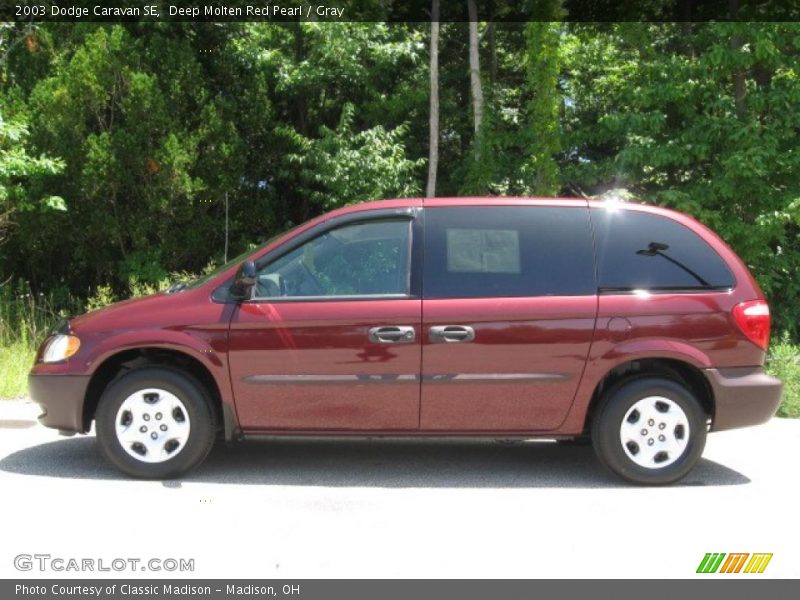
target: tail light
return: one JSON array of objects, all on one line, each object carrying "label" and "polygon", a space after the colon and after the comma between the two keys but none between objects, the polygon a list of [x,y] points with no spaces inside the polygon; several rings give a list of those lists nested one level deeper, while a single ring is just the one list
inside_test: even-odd
[{"label": "tail light", "polygon": [[771,322],[769,308],[767,302],[763,300],[754,300],[740,303],[733,308],[732,313],[734,319],[738,327],[747,338],[763,350],[767,349],[769,343]]}]

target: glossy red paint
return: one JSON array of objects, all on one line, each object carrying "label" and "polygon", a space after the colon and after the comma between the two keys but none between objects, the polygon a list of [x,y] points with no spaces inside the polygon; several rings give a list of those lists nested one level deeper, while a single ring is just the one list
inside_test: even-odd
[{"label": "glossy red paint", "polygon": [[369,328],[388,325],[409,326],[419,329],[422,302],[418,299],[288,302],[243,304],[231,320],[229,346],[230,373],[236,396],[239,418],[245,428],[255,430],[416,430],[419,425],[419,369],[421,352],[419,336],[411,343],[383,344],[371,342],[368,336]]},{"label": "glossy red paint", "polygon": [[[598,315],[594,338],[586,365],[586,370],[569,415],[558,431],[565,433],[576,433],[583,430],[587,411],[595,390],[604,377],[615,368],[638,359],[652,358],[676,360],[693,366],[698,369],[763,365],[765,353],[750,342],[735,328],[731,326],[731,309],[736,304],[735,293],[699,293],[695,294],[631,295],[598,295]],[[611,326],[613,321],[621,318],[630,323],[630,327],[621,331]]]},{"label": "glossy red paint", "polygon": [[206,289],[199,288],[176,294],[160,294],[121,302],[71,319],[69,323],[70,330],[81,339],[81,346],[77,354],[63,362],[48,364],[36,361],[32,374],[94,375],[102,364],[115,356],[130,350],[159,348],[184,354],[200,362],[212,376],[217,386],[221,400],[234,411],[233,395],[228,372],[228,324],[234,310],[233,306],[212,302]]},{"label": "glossy red paint", "polygon": [[[91,379],[107,361],[131,349],[158,348],[184,354],[199,362],[213,378],[232,428],[247,433],[347,433],[577,435],[585,430],[587,415],[596,390],[611,370],[638,359],[673,359],[700,370],[763,366],[765,353],[736,327],[731,311],[738,303],[765,298],[746,266],[718,236],[687,215],[645,205],[618,205],[575,199],[478,198],[386,200],[346,207],[319,217],[255,252],[251,258],[257,259],[330,220],[350,214],[385,209],[497,205],[563,206],[652,212],[676,220],[697,233],[728,263],[737,283],[731,292],[596,295],[565,297],[458,299],[372,299],[228,303],[213,301],[212,293],[234,276],[234,264],[197,288],[124,302],[71,320],[68,327],[82,340],[79,352],[65,362],[35,365],[31,375],[69,375]],[[368,328],[386,325],[413,326],[417,335],[413,343],[382,345],[369,342]],[[428,332],[435,325],[469,325],[476,331],[476,344],[431,343]],[[80,397],[75,410],[83,410],[85,397]]]},{"label": "glossy red paint", "polygon": [[426,334],[423,345],[421,429],[435,431],[514,431],[553,430],[565,419],[581,379],[591,343],[597,309],[597,296],[582,297],[498,298],[476,299],[436,299],[424,301],[423,333],[435,325],[464,324],[475,328],[475,342],[466,344],[434,343]]},{"label": "glossy red paint", "polygon": [[[716,233],[688,215],[660,207],[632,204],[609,205],[606,201],[588,201],[588,207],[606,210],[631,210],[663,215],[680,223],[697,233],[721,256],[733,273],[737,286],[729,292],[703,293],[600,295],[596,330],[585,373],[569,415],[558,431],[565,433],[578,433],[584,429],[588,409],[594,393],[603,378],[616,367],[640,358],[661,358],[681,361],[700,369],[714,367],[760,366],[764,364],[766,353],[750,342],[734,325],[732,310],[742,300],[765,299],[763,293],[744,263]],[[624,317],[631,325],[625,332],[614,331],[609,325],[614,318]]]}]

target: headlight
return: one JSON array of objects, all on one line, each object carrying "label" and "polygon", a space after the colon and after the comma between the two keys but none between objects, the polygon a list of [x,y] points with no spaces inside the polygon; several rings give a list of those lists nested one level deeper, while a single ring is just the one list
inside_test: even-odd
[{"label": "headlight", "polygon": [[41,360],[46,363],[56,362],[64,360],[76,354],[80,347],[80,340],[76,337],[72,335],[66,335],[61,334],[51,337],[47,342]]}]

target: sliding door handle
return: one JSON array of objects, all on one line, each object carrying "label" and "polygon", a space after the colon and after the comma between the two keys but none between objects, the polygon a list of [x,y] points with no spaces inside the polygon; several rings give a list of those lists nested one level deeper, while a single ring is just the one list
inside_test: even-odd
[{"label": "sliding door handle", "polygon": [[475,332],[473,328],[468,326],[454,325],[447,325],[443,326],[434,326],[429,329],[429,340],[433,343],[443,343],[470,342],[475,339]]}]

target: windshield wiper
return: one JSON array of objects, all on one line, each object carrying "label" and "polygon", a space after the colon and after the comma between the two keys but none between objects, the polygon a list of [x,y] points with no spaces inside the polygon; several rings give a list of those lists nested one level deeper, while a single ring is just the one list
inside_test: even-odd
[{"label": "windshield wiper", "polygon": [[635,254],[645,256],[660,256],[678,267],[687,273],[697,281],[704,287],[713,287],[702,277],[683,263],[667,255],[664,251],[669,250],[669,245],[667,244],[656,242],[650,242],[647,249],[638,250]]}]

